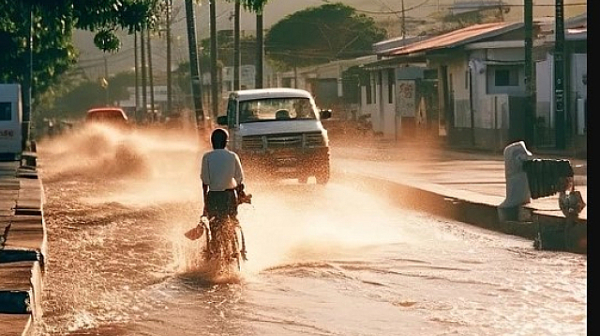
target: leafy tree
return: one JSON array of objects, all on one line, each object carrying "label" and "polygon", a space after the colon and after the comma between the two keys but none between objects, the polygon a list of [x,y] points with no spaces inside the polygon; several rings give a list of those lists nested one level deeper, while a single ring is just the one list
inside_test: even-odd
[{"label": "leafy tree", "polygon": [[[118,50],[120,42],[115,33],[120,28],[132,32],[143,27],[152,28],[157,24],[164,0],[17,0],[0,2],[0,45],[4,49],[0,56],[0,81],[23,83],[25,79],[30,56],[32,61],[31,65],[33,82],[32,84],[34,97],[48,90],[75,62],[77,55],[72,38],[72,31],[77,28],[97,32],[93,42],[101,49],[108,52]],[[32,49],[30,54],[27,45],[30,29],[32,34]]]},{"label": "leafy tree", "polygon": [[130,87],[135,87],[135,71],[126,71],[118,73],[114,76],[108,79],[109,101],[112,102],[130,99],[130,94],[127,88]]},{"label": "leafy tree", "polygon": [[108,88],[108,100],[111,102],[128,99],[130,96],[127,87],[135,86],[135,74],[133,71],[121,72],[108,79],[109,86],[105,89],[100,82],[87,79],[79,73],[70,71],[61,77],[63,82],[73,82],[58,94],[52,104],[45,104],[44,117],[62,119],[77,119],[82,117],[85,111],[92,107],[106,104],[107,92]]},{"label": "leafy tree", "polygon": [[[233,56],[235,46],[233,36],[231,31],[220,31],[217,33],[218,53],[220,64],[217,66],[233,66],[234,63]],[[241,64],[254,64],[256,56],[256,38],[253,36],[244,36],[240,38]],[[202,51],[201,58],[210,58],[210,39],[206,38],[201,41]],[[208,69],[210,63],[201,66],[204,69]]]},{"label": "leafy tree", "polygon": [[[77,51],[73,44],[72,33],[75,28],[96,32],[94,42],[98,48],[106,52],[117,51],[120,47],[120,41],[115,32],[122,30],[132,33],[139,30],[143,27],[152,30],[159,24],[165,4],[165,0],[7,0],[0,2],[0,45],[2,49],[0,56],[0,82],[24,83],[29,69],[32,73],[32,92],[35,106],[41,103],[50,110],[54,110],[53,100],[73,89],[73,83],[58,85],[61,79],[76,63]],[[240,0],[241,5],[246,9],[254,11],[262,9],[267,0]],[[32,41],[31,52],[28,48],[28,40]],[[39,113],[32,109],[32,115]],[[68,95],[78,96],[72,92]],[[92,87],[93,82],[87,86]]]},{"label": "leafy tree", "polygon": [[385,38],[386,34],[385,30],[377,27],[373,19],[363,14],[357,14],[355,9],[340,3],[334,3],[306,9],[290,15],[273,25],[266,35],[265,40],[265,54],[271,61],[285,69],[314,65],[340,59],[345,59],[358,57],[372,53],[372,44]]},{"label": "leafy tree", "polygon": [[[187,93],[191,93],[192,88],[191,87],[190,64],[189,60],[178,64],[178,68],[174,70],[175,76],[174,81],[181,91]],[[210,57],[207,53],[203,53],[199,55],[199,64],[204,74],[210,66]]]},{"label": "leafy tree", "polygon": [[[105,105],[106,97],[106,91],[97,81],[87,81],[82,83],[56,101],[56,110],[47,113],[47,117],[57,117],[63,119],[80,119],[85,111],[92,107],[96,106]],[[85,100],[81,98],[85,96]]]},{"label": "leafy tree", "polygon": [[253,12],[257,12],[262,11],[268,0],[239,0],[241,5],[247,10]]}]

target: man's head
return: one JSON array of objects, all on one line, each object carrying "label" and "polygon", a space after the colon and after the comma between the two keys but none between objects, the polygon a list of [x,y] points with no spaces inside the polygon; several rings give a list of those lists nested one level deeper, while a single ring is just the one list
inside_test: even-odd
[{"label": "man's head", "polygon": [[217,128],[212,132],[211,137],[211,142],[213,149],[221,149],[225,148],[228,140],[229,135],[227,131],[226,130],[221,128]]}]

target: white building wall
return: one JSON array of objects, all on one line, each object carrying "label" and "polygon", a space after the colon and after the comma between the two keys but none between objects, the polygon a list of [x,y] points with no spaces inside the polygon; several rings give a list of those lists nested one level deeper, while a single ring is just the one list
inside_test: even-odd
[{"label": "white building wall", "polygon": [[[474,127],[481,129],[508,129],[509,125],[509,94],[522,95],[524,90],[524,73],[521,68],[518,73],[519,85],[515,87],[496,89],[493,84],[494,76],[490,73],[494,71],[494,67],[487,64],[489,62],[501,64],[504,62],[519,62],[523,60],[524,54],[523,50],[518,48],[505,48],[491,49],[487,49],[477,50],[473,51],[467,64],[465,76],[457,80],[458,84],[461,88],[466,86],[466,90],[457,90],[457,99],[464,99],[463,94],[467,95],[472,94],[471,103],[474,110]],[[470,125],[470,103],[464,103],[460,119],[463,125]],[[472,87],[470,93],[468,82],[470,79]],[[488,92],[489,87],[493,88],[492,92]],[[460,104],[457,102],[455,108],[458,108]],[[500,93],[496,91],[504,91],[507,93]],[[463,70],[459,66],[457,71]],[[462,83],[467,83],[467,85],[462,86]],[[469,76],[469,66],[471,71]]]},{"label": "white building wall", "polygon": [[[489,77],[487,73],[487,67],[480,54],[476,53],[469,63],[471,72],[470,77],[472,88],[472,103],[474,111],[474,127],[481,129],[507,129],[509,117],[508,112],[508,94],[491,94],[487,92],[487,89]],[[508,53],[496,53],[496,57],[500,57],[500,55],[505,55]],[[504,61],[510,61],[509,58]]]},{"label": "white building wall", "polygon": [[379,105],[382,110],[383,118],[383,135],[385,139],[391,139],[396,140],[400,134],[400,121],[401,119],[397,117],[396,108],[394,101],[394,98],[392,98],[392,103],[389,103],[388,94],[389,90],[388,83],[389,83],[387,70],[380,71],[381,79],[381,86],[378,87],[378,93]]},{"label": "white building wall", "polygon": [[373,131],[377,133],[382,131],[381,124],[379,120],[378,109],[377,104],[367,104],[367,94],[366,92],[367,86],[361,86],[361,100],[360,115],[371,114],[371,120]]},{"label": "white building wall", "polygon": [[451,86],[452,90],[451,94],[454,100],[454,127],[463,128],[471,128],[471,118],[469,97],[470,93],[468,85],[468,61],[465,57],[464,59],[456,59],[451,62],[453,63],[448,64],[448,75],[451,79],[449,78],[452,82]]},{"label": "white building wall", "polygon": [[551,103],[553,95],[553,56],[548,53],[546,60],[541,61],[536,63],[536,117],[544,118],[544,123],[549,126],[554,124],[553,107]]},{"label": "white building wall", "polygon": [[[553,103],[554,91],[554,58],[552,54],[548,53],[545,60],[536,63],[536,95],[537,99],[536,104],[536,116],[544,119],[544,124],[548,127],[553,128],[555,123],[555,104]],[[582,82],[585,74],[587,77],[587,54],[573,54],[571,57],[570,80],[570,86],[568,89],[571,95],[571,100],[566,107],[570,109],[576,108],[577,126],[577,134],[584,134],[585,125],[583,124],[584,120],[583,102],[587,99],[587,85]]]},{"label": "white building wall", "polygon": [[571,72],[571,91],[576,93],[576,98],[587,98],[587,85],[583,83],[584,74],[587,77],[587,54],[573,54],[571,57],[571,65],[572,63]]},{"label": "white building wall", "polygon": [[[371,112],[371,118],[374,132],[379,133],[384,133],[384,119],[383,112],[380,107],[379,86],[379,72],[374,71],[370,73],[369,78],[371,85],[371,95],[372,99],[370,104],[367,104],[368,108]],[[367,102],[366,98],[364,102]]]},{"label": "white building wall", "polygon": [[584,75],[586,83],[587,83],[587,54],[573,54],[571,57],[571,73],[570,77],[571,79],[570,86],[572,103],[570,104],[569,108],[573,108],[576,114],[576,134],[583,135],[587,133],[587,120],[585,103],[587,99],[587,84],[584,83]]}]

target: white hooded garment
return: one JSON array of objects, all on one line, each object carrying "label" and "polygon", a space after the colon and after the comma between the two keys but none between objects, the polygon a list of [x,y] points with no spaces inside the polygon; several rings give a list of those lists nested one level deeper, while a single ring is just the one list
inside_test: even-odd
[{"label": "white hooded garment", "polygon": [[532,153],[528,151],[523,141],[519,141],[507,145],[504,150],[506,188],[506,199],[498,206],[501,208],[507,208],[519,206],[529,203],[531,200],[531,195],[527,175],[523,168],[523,164],[525,161],[533,159]]}]

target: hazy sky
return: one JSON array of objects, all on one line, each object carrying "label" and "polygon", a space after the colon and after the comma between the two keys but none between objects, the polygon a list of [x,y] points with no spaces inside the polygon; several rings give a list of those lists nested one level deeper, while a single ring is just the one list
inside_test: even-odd
[{"label": "hazy sky", "polygon": [[[104,54],[93,45],[93,33],[78,30],[75,34],[75,43],[80,52],[80,65],[92,78],[104,75],[104,57],[106,57],[110,74],[133,68],[133,57],[134,53],[133,38],[123,33],[122,38],[123,45],[120,51],[114,54]],[[379,21],[401,22],[402,0],[344,0],[340,2],[355,8],[358,12],[368,15]],[[310,7],[315,7],[331,2],[327,0],[269,0],[265,8],[263,25],[265,29],[294,12]],[[188,56],[184,0],[173,0],[174,6],[174,22],[172,26],[173,41],[172,58],[175,64],[187,60]],[[433,12],[446,9],[457,1],[453,0],[404,0],[405,13],[407,18],[428,18]],[[202,0],[199,5],[195,5],[197,37],[198,41],[209,36],[209,21],[208,0]],[[226,1],[217,1],[217,30],[233,29],[233,8],[231,3]],[[152,42],[153,67],[160,69],[166,69],[166,43],[164,38],[156,37]],[[534,17],[554,16],[554,0],[534,0]],[[510,12],[504,17],[508,21],[517,21],[522,20],[523,6],[523,0],[503,0],[512,6]],[[586,7],[582,5],[572,6],[576,4],[586,4],[588,0],[565,0],[565,16],[577,15],[585,11]],[[256,23],[254,13],[242,11],[240,28],[254,34]],[[390,37],[401,35],[390,31]],[[476,3],[481,0],[471,0]]]}]

